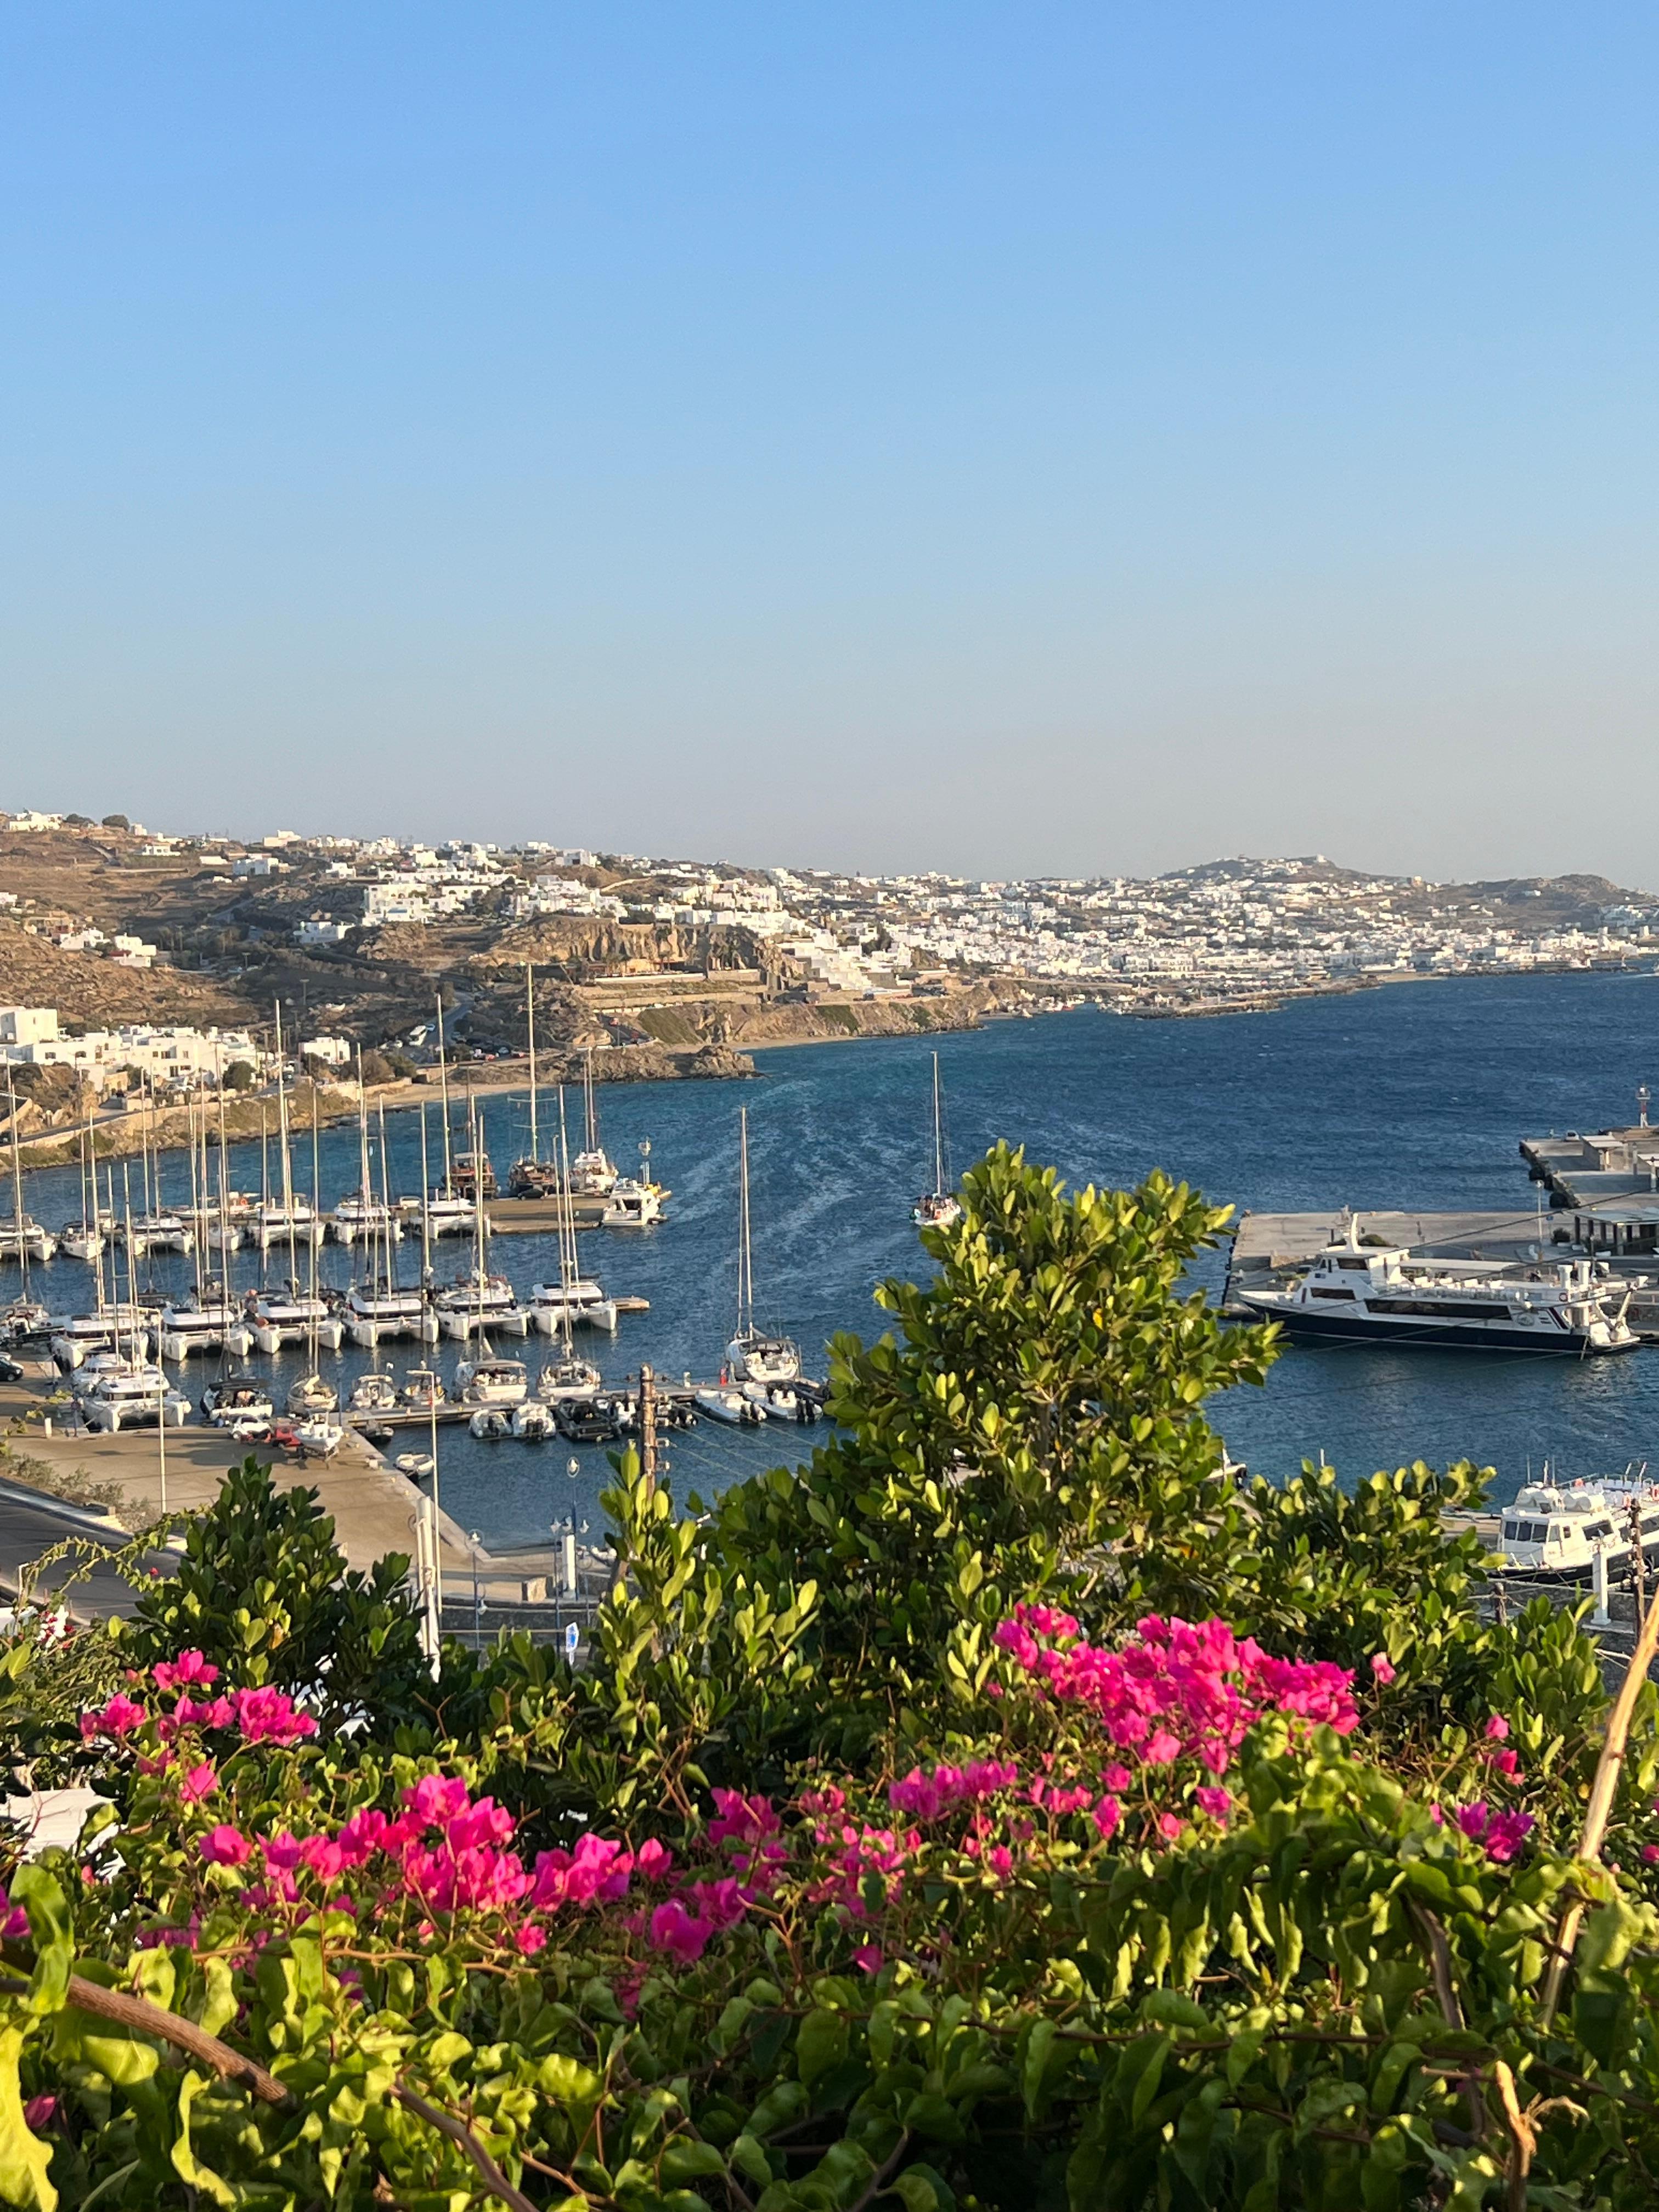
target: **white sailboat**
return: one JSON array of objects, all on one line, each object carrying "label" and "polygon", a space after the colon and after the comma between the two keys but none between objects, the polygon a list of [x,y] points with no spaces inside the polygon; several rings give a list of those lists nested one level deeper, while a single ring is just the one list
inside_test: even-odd
[{"label": "white sailboat", "polygon": [[577,1400],[591,1401],[597,1396],[603,1381],[599,1368],[574,1353],[572,1330],[575,1310],[574,1293],[579,1282],[574,1210],[568,1181],[563,1093],[562,1086],[559,1096],[560,1132],[559,1144],[560,1199],[558,1225],[561,1302],[551,1312],[552,1322],[562,1341],[560,1357],[544,1365],[538,1382],[538,1398],[550,1407]]},{"label": "white sailboat", "polygon": [[778,1333],[762,1330],[756,1326],[750,1224],[747,1109],[741,1107],[738,1269],[736,1332],[726,1348],[727,1377],[738,1385],[753,1382],[765,1389],[793,1383],[800,1375],[800,1356],[795,1341]]},{"label": "white sailboat", "polygon": [[942,1092],[938,1052],[933,1054],[932,1103],[933,1107],[933,1177],[932,1188],[920,1197],[912,1208],[912,1220],[919,1228],[945,1230],[954,1226],[962,1218],[963,1207],[952,1190],[942,1108]]}]

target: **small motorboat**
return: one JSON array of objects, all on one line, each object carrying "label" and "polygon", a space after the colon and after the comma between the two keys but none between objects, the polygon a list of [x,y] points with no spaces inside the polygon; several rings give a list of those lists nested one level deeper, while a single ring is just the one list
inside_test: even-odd
[{"label": "small motorboat", "polygon": [[314,1372],[294,1382],[287,1394],[286,1409],[289,1413],[304,1419],[333,1413],[338,1407],[338,1393],[332,1385]]},{"label": "small motorboat", "polygon": [[768,1418],[765,1410],[740,1389],[726,1387],[696,1391],[694,1401],[699,1410],[709,1418],[730,1425],[758,1425]]},{"label": "small motorboat", "polygon": [[242,1370],[231,1370],[205,1389],[199,1401],[204,1418],[214,1426],[238,1431],[256,1425],[267,1434],[276,1414],[270,1391],[264,1382]]},{"label": "small motorboat", "polygon": [[409,1370],[398,1396],[403,1406],[412,1411],[429,1412],[446,1404],[447,1394],[443,1382],[435,1370],[424,1367],[416,1367]]},{"label": "small motorboat", "polygon": [[319,1416],[296,1422],[293,1431],[295,1444],[306,1456],[330,1458],[343,1443],[346,1431],[338,1421]]},{"label": "small motorboat", "polygon": [[352,1389],[348,1408],[353,1414],[388,1413],[398,1409],[398,1395],[392,1376],[378,1370],[372,1370],[358,1377]]},{"label": "small motorboat", "polygon": [[554,1417],[551,1408],[538,1399],[527,1399],[514,1409],[511,1419],[511,1431],[514,1437],[525,1441],[540,1442],[545,1440],[554,1431]]},{"label": "small motorboat", "polygon": [[494,1441],[504,1438],[510,1433],[511,1425],[508,1414],[500,1407],[482,1407],[472,1414],[468,1425],[470,1434],[481,1440]]},{"label": "small motorboat", "polygon": [[430,1453],[411,1453],[400,1454],[394,1462],[397,1470],[410,1479],[418,1480],[430,1476],[434,1470],[434,1462]]},{"label": "small motorboat", "polygon": [[560,1435],[571,1442],[590,1443],[612,1441],[620,1435],[622,1426],[616,1401],[604,1394],[587,1399],[563,1399],[556,1402],[552,1412]]}]

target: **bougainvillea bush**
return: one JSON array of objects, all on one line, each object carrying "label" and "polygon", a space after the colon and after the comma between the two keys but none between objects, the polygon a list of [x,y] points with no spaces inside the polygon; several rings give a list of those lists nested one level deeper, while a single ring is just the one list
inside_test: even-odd
[{"label": "bougainvillea bush", "polygon": [[[684,1516],[628,1461],[609,1499],[620,1571],[582,1672],[519,1641],[419,1670],[399,1566],[348,1583],[313,1503],[249,1467],[129,1627],[58,1641],[26,1627],[0,1657],[0,1715],[39,1782],[90,1782],[106,1799],[72,1854],[7,1855],[0,1940],[0,2199],[17,2206],[619,2207],[622,2212],[865,2212],[865,2208],[1619,2206],[1651,2203],[1659,2178],[1659,1836],[1651,1692],[1636,1696],[1627,1754],[1611,1768],[1601,1664],[1571,1616],[1540,1605],[1504,1624],[1483,1617],[1478,1553],[1440,1517],[1478,1492],[1472,1471],[1411,1469],[1344,1492],[1324,1473],[1241,1486],[1199,1410],[1209,1389],[1261,1379],[1274,1348],[1261,1331],[1225,1332],[1181,1277],[1221,1218],[1158,1177],[1136,1194],[1076,1195],[1002,1152],[968,1177],[963,1223],[930,1239],[937,1279],[886,1290],[899,1340],[836,1347],[837,1432],[804,1470],[771,1473]],[[1597,1772],[1611,1820],[1581,1856]]]}]

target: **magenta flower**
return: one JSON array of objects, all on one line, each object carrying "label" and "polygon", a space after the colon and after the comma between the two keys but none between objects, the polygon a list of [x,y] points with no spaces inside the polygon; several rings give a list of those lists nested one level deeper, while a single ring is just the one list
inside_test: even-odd
[{"label": "magenta flower", "polygon": [[100,1711],[82,1715],[79,1729],[85,1740],[101,1734],[122,1740],[147,1718],[145,1708],[118,1692]]},{"label": "magenta flower", "polygon": [[1486,1725],[1485,1735],[1488,1741],[1502,1741],[1507,1739],[1510,1734],[1510,1725],[1505,1717],[1494,1713],[1489,1718]]},{"label": "magenta flower", "polygon": [[211,1763],[204,1761],[192,1767],[185,1776],[180,1784],[181,1794],[187,1802],[199,1802],[212,1794],[217,1785],[216,1771]]},{"label": "magenta flower", "polygon": [[219,1669],[209,1662],[199,1650],[191,1650],[180,1653],[175,1662],[159,1662],[152,1671],[156,1687],[163,1692],[191,1685],[210,1686],[218,1678]]},{"label": "magenta flower", "polygon": [[48,2125],[55,2115],[58,2106],[58,2099],[54,2094],[44,2094],[30,2099],[22,2108],[25,2124],[31,2130],[38,2130]]},{"label": "magenta flower", "polygon": [[1231,1793],[1223,1787],[1200,1787],[1194,1793],[1194,1800],[1200,1808],[1216,1820],[1224,1822],[1231,1810],[1232,1801]]},{"label": "magenta flower", "polygon": [[649,1881],[665,1879],[672,1869],[673,1855],[669,1849],[655,1838],[650,1838],[641,1846],[635,1856],[635,1867],[641,1879]]},{"label": "magenta flower", "polygon": [[716,1788],[713,1792],[718,1814],[709,1824],[708,1835],[711,1844],[733,1839],[744,1843],[757,1843],[780,1830],[780,1818],[763,1794],[748,1797],[737,1791]]},{"label": "magenta flower", "polygon": [[236,1866],[243,1864],[252,1854],[252,1845],[249,1838],[234,1826],[221,1824],[210,1831],[202,1839],[200,1847],[203,1855],[210,1863]]},{"label": "magenta flower", "polygon": [[1397,1669],[1387,1655],[1380,1652],[1372,1656],[1370,1662],[1370,1668],[1375,1680],[1380,1685],[1386,1686],[1396,1680]]},{"label": "magenta flower", "polygon": [[690,1915],[678,1899],[671,1899],[657,1906],[650,1916],[649,1936],[654,1948],[667,1952],[682,1964],[691,1964],[700,1959],[713,1931],[709,1923]]}]

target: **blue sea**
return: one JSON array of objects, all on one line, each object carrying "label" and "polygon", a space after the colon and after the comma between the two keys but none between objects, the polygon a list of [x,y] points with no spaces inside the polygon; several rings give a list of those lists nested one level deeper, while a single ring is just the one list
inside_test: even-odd
[{"label": "blue sea", "polygon": [[[1237,1209],[1518,1207],[1532,1203],[1519,1138],[1633,1120],[1637,1085],[1659,1075],[1659,979],[1643,975],[1432,981],[1291,1004],[1279,1012],[1199,1020],[1135,1021],[1085,1009],[938,1039],[956,1167],[1003,1137],[1076,1183],[1127,1184],[1159,1166]],[[605,1147],[626,1170],[648,1139],[652,1171],[673,1191],[665,1222],[647,1231],[584,1234],[581,1262],[614,1292],[647,1297],[651,1310],[585,1346],[617,1380],[647,1359],[664,1376],[713,1374],[734,1319],[738,1106],[749,1108],[757,1309],[800,1340],[812,1373],[833,1331],[880,1332],[876,1283],[926,1268],[908,1207],[931,1178],[930,1042],[906,1038],[776,1048],[759,1054],[757,1081],[600,1087]],[[1568,1477],[1659,1459],[1659,1350],[1589,1363],[1299,1346],[1285,1352],[1263,1389],[1228,1393],[1208,1408],[1235,1456],[1275,1477],[1322,1455],[1349,1478],[1420,1457],[1438,1463],[1465,1455],[1496,1468],[1501,1498],[1547,1457]],[[442,1504],[491,1548],[536,1543],[568,1517],[598,1535],[608,1466],[599,1448],[479,1443],[450,1428],[441,1434]],[[727,1431],[706,1424],[672,1442],[673,1488],[712,1492],[735,1477],[811,1449],[812,1430]],[[495,1095],[484,1103],[486,1144],[500,1170],[529,1146],[526,1101]],[[490,1260],[521,1289],[557,1270],[551,1238],[501,1236]],[[340,1127],[321,1138],[322,1200],[329,1205],[359,1182],[356,1129]],[[25,1203],[53,1227],[79,1211],[74,1170],[31,1174]],[[392,1193],[419,1189],[419,1115],[386,1117]],[[88,1270],[61,1257],[38,1274],[55,1310],[82,1310],[91,1297]],[[162,1256],[139,1265],[140,1284],[185,1287],[191,1264]],[[182,1154],[162,1161],[163,1197],[180,1205],[189,1191]],[[232,1148],[233,1182],[258,1188],[258,1145]],[[434,1248],[444,1276],[467,1263],[470,1249],[452,1239]],[[349,1347],[332,1363],[344,1384],[373,1358]],[[324,1273],[348,1282],[350,1254],[325,1246]],[[497,1347],[536,1363],[550,1346],[534,1337]],[[258,1254],[235,1255],[237,1288],[258,1280]],[[309,1136],[295,1143],[295,1182],[310,1188]],[[422,1348],[398,1343],[380,1355],[401,1372]],[[288,1353],[268,1364],[285,1388],[300,1360]],[[213,1366],[198,1360],[185,1386],[198,1396]],[[434,1355],[447,1372],[464,1353],[448,1341]],[[406,1274],[419,1271],[418,1242],[402,1247]],[[427,1112],[433,1158],[440,1147],[435,1101]],[[265,1264],[280,1279],[287,1255],[272,1251]]]}]

